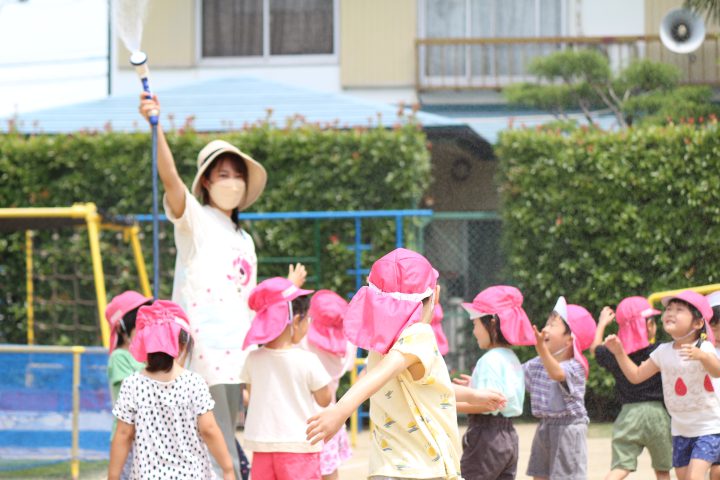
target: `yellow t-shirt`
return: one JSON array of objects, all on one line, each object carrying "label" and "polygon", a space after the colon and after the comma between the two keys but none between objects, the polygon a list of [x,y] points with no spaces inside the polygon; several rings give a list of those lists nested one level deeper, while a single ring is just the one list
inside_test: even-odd
[{"label": "yellow t-shirt", "polygon": [[[439,353],[434,333],[429,324],[416,323],[405,329],[391,349],[418,357],[424,366],[424,377],[414,381],[408,369],[388,382],[370,398],[370,417],[373,423],[369,468],[370,476],[381,476],[422,479],[429,478],[460,479],[460,446],[455,397],[452,385],[444,359]],[[384,356],[371,352],[368,359],[368,369],[372,370]]]}]

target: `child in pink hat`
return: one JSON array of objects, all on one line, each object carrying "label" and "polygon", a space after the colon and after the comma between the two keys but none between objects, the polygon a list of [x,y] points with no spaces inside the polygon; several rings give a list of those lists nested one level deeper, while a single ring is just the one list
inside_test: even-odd
[{"label": "child in pink hat", "polygon": [[[715,339],[715,346],[716,352],[720,357],[720,291],[716,291],[706,296],[706,297],[713,311],[712,317],[708,323]],[[712,464],[710,476],[711,480],[720,480],[720,459]],[[720,401],[720,378],[713,378],[712,381],[714,390]]]},{"label": "child in pink hat", "polygon": [[513,286],[491,286],[480,292],[471,303],[462,303],[474,324],[473,333],[480,349],[488,351],[478,360],[471,378],[465,374],[455,382],[477,388],[498,390],[506,397],[507,403],[503,409],[490,412],[466,403],[458,403],[458,412],[468,413],[468,429],[463,439],[463,454],[461,460],[461,470],[465,480],[475,480],[505,478],[515,478],[519,452],[518,436],[511,418],[522,415],[525,392],[524,372],[521,363],[510,347],[535,344],[535,337],[531,323],[522,307],[523,297],[520,291]]},{"label": "child in pink hat", "polygon": [[589,371],[588,362],[582,352],[590,347],[595,335],[596,325],[590,313],[580,305],[568,305],[563,296],[559,298],[542,331],[533,326],[538,356],[524,364],[526,386],[530,394],[532,414],[540,420],[533,440],[527,474],[535,478],[557,478],[582,480],[587,478],[587,448],[586,439],[588,420],[584,399],[587,378]]},{"label": "child in pink hat", "polygon": [[146,368],[124,380],[112,414],[118,419],[118,427],[111,446],[108,476],[110,480],[118,479],[132,443],[136,442],[130,475],[130,479],[179,478],[216,479],[207,449],[222,468],[224,480],[234,479],[233,464],[223,437],[212,412],[214,405],[206,382],[197,374],[184,369],[182,365],[192,347],[189,321],[184,311],[175,303],[159,299],[151,305],[142,307],[137,311],[136,334],[129,349],[137,361],[146,363]]},{"label": "child in pink hat", "polygon": [[662,299],[665,310],[662,315],[663,327],[674,340],[660,345],[650,354],[650,358],[638,366],[628,356],[618,336],[612,334],[606,338],[605,345],[614,355],[625,377],[633,384],[638,384],[660,372],[662,380],[665,405],[670,415],[673,450],[673,465],[679,480],[704,478],[713,463],[720,459],[720,402],[716,394],[710,377],[720,377],[720,362],[714,348],[714,337],[707,322],[713,317],[713,310],[704,296],[690,289]]},{"label": "child in pink hat", "polygon": [[446,365],[438,350],[434,332],[430,324],[433,313],[437,274],[424,256],[410,250],[396,249],[374,262],[368,278],[368,285],[360,289],[352,299],[344,318],[345,333],[353,344],[369,350],[367,373],[334,405],[308,420],[307,438],[314,443],[331,438],[360,404],[370,397],[370,415],[373,425],[369,459],[369,477],[460,479],[460,450],[455,399],[486,405],[489,411],[501,408],[505,398],[494,392],[484,392],[452,384]]},{"label": "child in pink hat", "polygon": [[[142,306],[152,304],[152,299],[134,291],[126,291],[114,297],[106,307],[105,316],[109,324],[110,333],[109,354],[107,370],[111,396],[113,404],[117,401],[121,385],[124,379],[143,369],[145,364],[136,361],[130,352],[129,347],[135,336],[135,328],[137,311]],[[121,479],[129,479],[133,453],[131,449],[122,471]],[[117,421],[114,417],[111,434],[111,441],[114,436],[117,425]]]},{"label": "child in pink hat", "polygon": [[637,458],[646,447],[652,459],[652,466],[658,479],[669,479],[672,466],[672,446],[670,434],[670,418],[664,406],[661,376],[657,374],[636,386],[626,379],[612,353],[602,343],[605,330],[615,319],[618,325],[618,337],[633,363],[639,365],[650,358],[650,354],[660,345],[655,342],[656,329],[655,316],[662,313],[652,307],[646,298],[639,296],[624,298],[618,305],[616,314],[610,307],[604,307],[600,315],[594,342],[590,349],[599,365],[607,370],[615,379],[615,395],[622,408],[613,425],[611,471],[606,478],[610,480],[621,480],[637,469]]},{"label": "child in pink hat", "polygon": [[[275,277],[262,282],[250,293],[249,304],[255,315],[243,346],[258,345],[263,346],[249,353],[241,374],[241,381],[246,384],[249,395],[249,401],[244,433],[244,447],[254,452],[251,473],[253,479],[298,480],[321,480],[320,455],[323,445],[312,445],[305,437],[305,419],[331,403],[331,378],[317,356],[297,346],[307,334],[311,320],[309,312],[311,290],[302,290],[286,278]],[[334,340],[322,344],[330,348],[339,348]]]},{"label": "child in pink hat", "polygon": [[[348,306],[348,302],[335,292],[328,290],[319,290],[311,297],[309,312],[311,320],[307,336],[300,342],[300,346],[317,356],[331,379],[330,387],[332,398],[332,403],[336,403],[336,394],[341,377],[347,372],[354,368],[357,348],[348,341],[343,330],[343,318]],[[324,443],[320,458],[320,466],[323,480],[329,480],[338,478],[337,473],[340,464],[351,457],[350,443],[344,424],[339,432],[328,441]]]}]

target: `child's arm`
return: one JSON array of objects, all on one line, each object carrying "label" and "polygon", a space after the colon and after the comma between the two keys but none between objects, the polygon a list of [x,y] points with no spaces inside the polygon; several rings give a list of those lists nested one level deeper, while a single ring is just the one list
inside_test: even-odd
[{"label": "child's arm", "polygon": [[713,352],[704,351],[693,343],[694,344],[686,344],[682,346],[680,353],[683,357],[689,360],[697,360],[701,362],[704,368],[710,376],[716,378],[720,377],[720,359],[715,352],[713,347]]},{"label": "child's arm", "polygon": [[601,312],[598,323],[595,335],[593,342],[590,347],[590,353],[595,357],[595,351],[597,347],[603,343],[604,332],[608,325],[610,325],[615,318],[615,314],[609,306],[605,306]]},{"label": "child's arm", "polygon": [[[489,412],[501,409],[506,405],[507,401],[503,394],[498,391],[490,389],[476,389],[456,384],[452,384],[454,389],[457,402],[466,403],[473,407],[481,409],[481,413]],[[476,413],[474,412],[466,412],[469,413]]]},{"label": "child's arm", "polygon": [[331,403],[332,399],[332,391],[329,384],[318,390],[312,392],[314,398],[317,404],[321,407],[327,407]]},{"label": "child's arm", "polygon": [[552,354],[545,343],[545,338],[543,332],[539,331],[535,325],[533,325],[536,341],[535,347],[537,352],[550,379],[559,382],[564,382],[566,379],[565,371],[557,360]]},{"label": "child's arm", "polygon": [[334,436],[348,418],[362,403],[379,390],[391,379],[399,375],[405,370],[416,364],[422,365],[418,357],[411,354],[405,354],[392,349],[373,369],[355,383],[336,404],[308,419],[307,438],[313,445],[322,440],[328,440]]},{"label": "child's arm", "polygon": [[638,366],[631,360],[625,352],[619,338],[615,335],[610,335],[605,340],[604,344],[615,357],[617,361],[618,365],[629,382],[635,384],[640,384],[659,372],[660,370],[653,360],[649,359],[644,361]]},{"label": "child's arm", "polygon": [[110,453],[110,459],[108,469],[108,480],[119,480],[128,455],[131,448],[135,433],[134,425],[122,421],[118,419],[117,424],[116,431],[112,441]]},{"label": "child's arm", "polygon": [[[185,186],[177,171],[173,156],[165,137],[163,129],[159,122],[157,128],[157,161],[158,173],[164,187],[168,204],[173,215],[177,218],[182,217],[185,209]],[[160,111],[160,105],[155,94],[151,100],[146,98],[147,94],[142,92],[141,96],[140,113],[148,120],[151,111]]]},{"label": "child's arm", "polygon": [[198,416],[198,427],[199,433],[203,440],[207,445],[209,451],[223,471],[223,480],[234,480],[235,478],[232,460],[230,455],[222,433],[217,424],[212,410]]},{"label": "child's arm", "polygon": [[[460,374],[460,376],[453,379],[453,385],[456,396],[456,408],[459,413],[487,413],[502,409],[506,406],[507,401],[501,392],[491,389],[473,389],[471,386],[472,377],[466,374]],[[474,398],[468,398],[466,390],[475,391]]]}]

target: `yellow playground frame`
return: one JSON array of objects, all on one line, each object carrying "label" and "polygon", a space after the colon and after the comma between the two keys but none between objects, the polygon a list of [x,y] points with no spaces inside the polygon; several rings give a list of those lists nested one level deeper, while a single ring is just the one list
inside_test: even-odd
[{"label": "yellow playground frame", "polygon": [[152,295],[138,234],[140,229],[136,221],[102,216],[94,203],[77,203],[70,207],[46,208],[0,208],[0,232],[4,232],[25,230],[26,240],[27,325],[27,344],[35,345],[33,297],[34,299],[32,232],[34,230],[83,225],[87,226],[92,264],[100,330],[104,347],[109,348],[109,331],[107,322],[103,321],[107,303],[104,274],[100,249],[100,231],[106,230],[123,232],[123,239],[131,244],[139,278],[142,293],[148,297]]}]

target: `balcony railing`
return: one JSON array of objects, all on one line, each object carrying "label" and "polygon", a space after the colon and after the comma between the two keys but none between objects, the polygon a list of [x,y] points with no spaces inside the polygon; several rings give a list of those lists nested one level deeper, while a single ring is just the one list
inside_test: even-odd
[{"label": "balcony railing", "polygon": [[637,59],[648,59],[676,65],[682,70],[681,84],[699,84],[720,85],[720,67],[718,63],[720,48],[717,34],[709,34],[699,49],[690,54],[674,54],[663,46],[658,36],[571,37],[485,38],[440,38],[416,39],[416,87],[417,91],[499,89],[511,83],[535,80],[528,72],[528,66],[533,59],[561,50],[570,49],[595,49],[606,55],[614,72],[618,71]]}]

